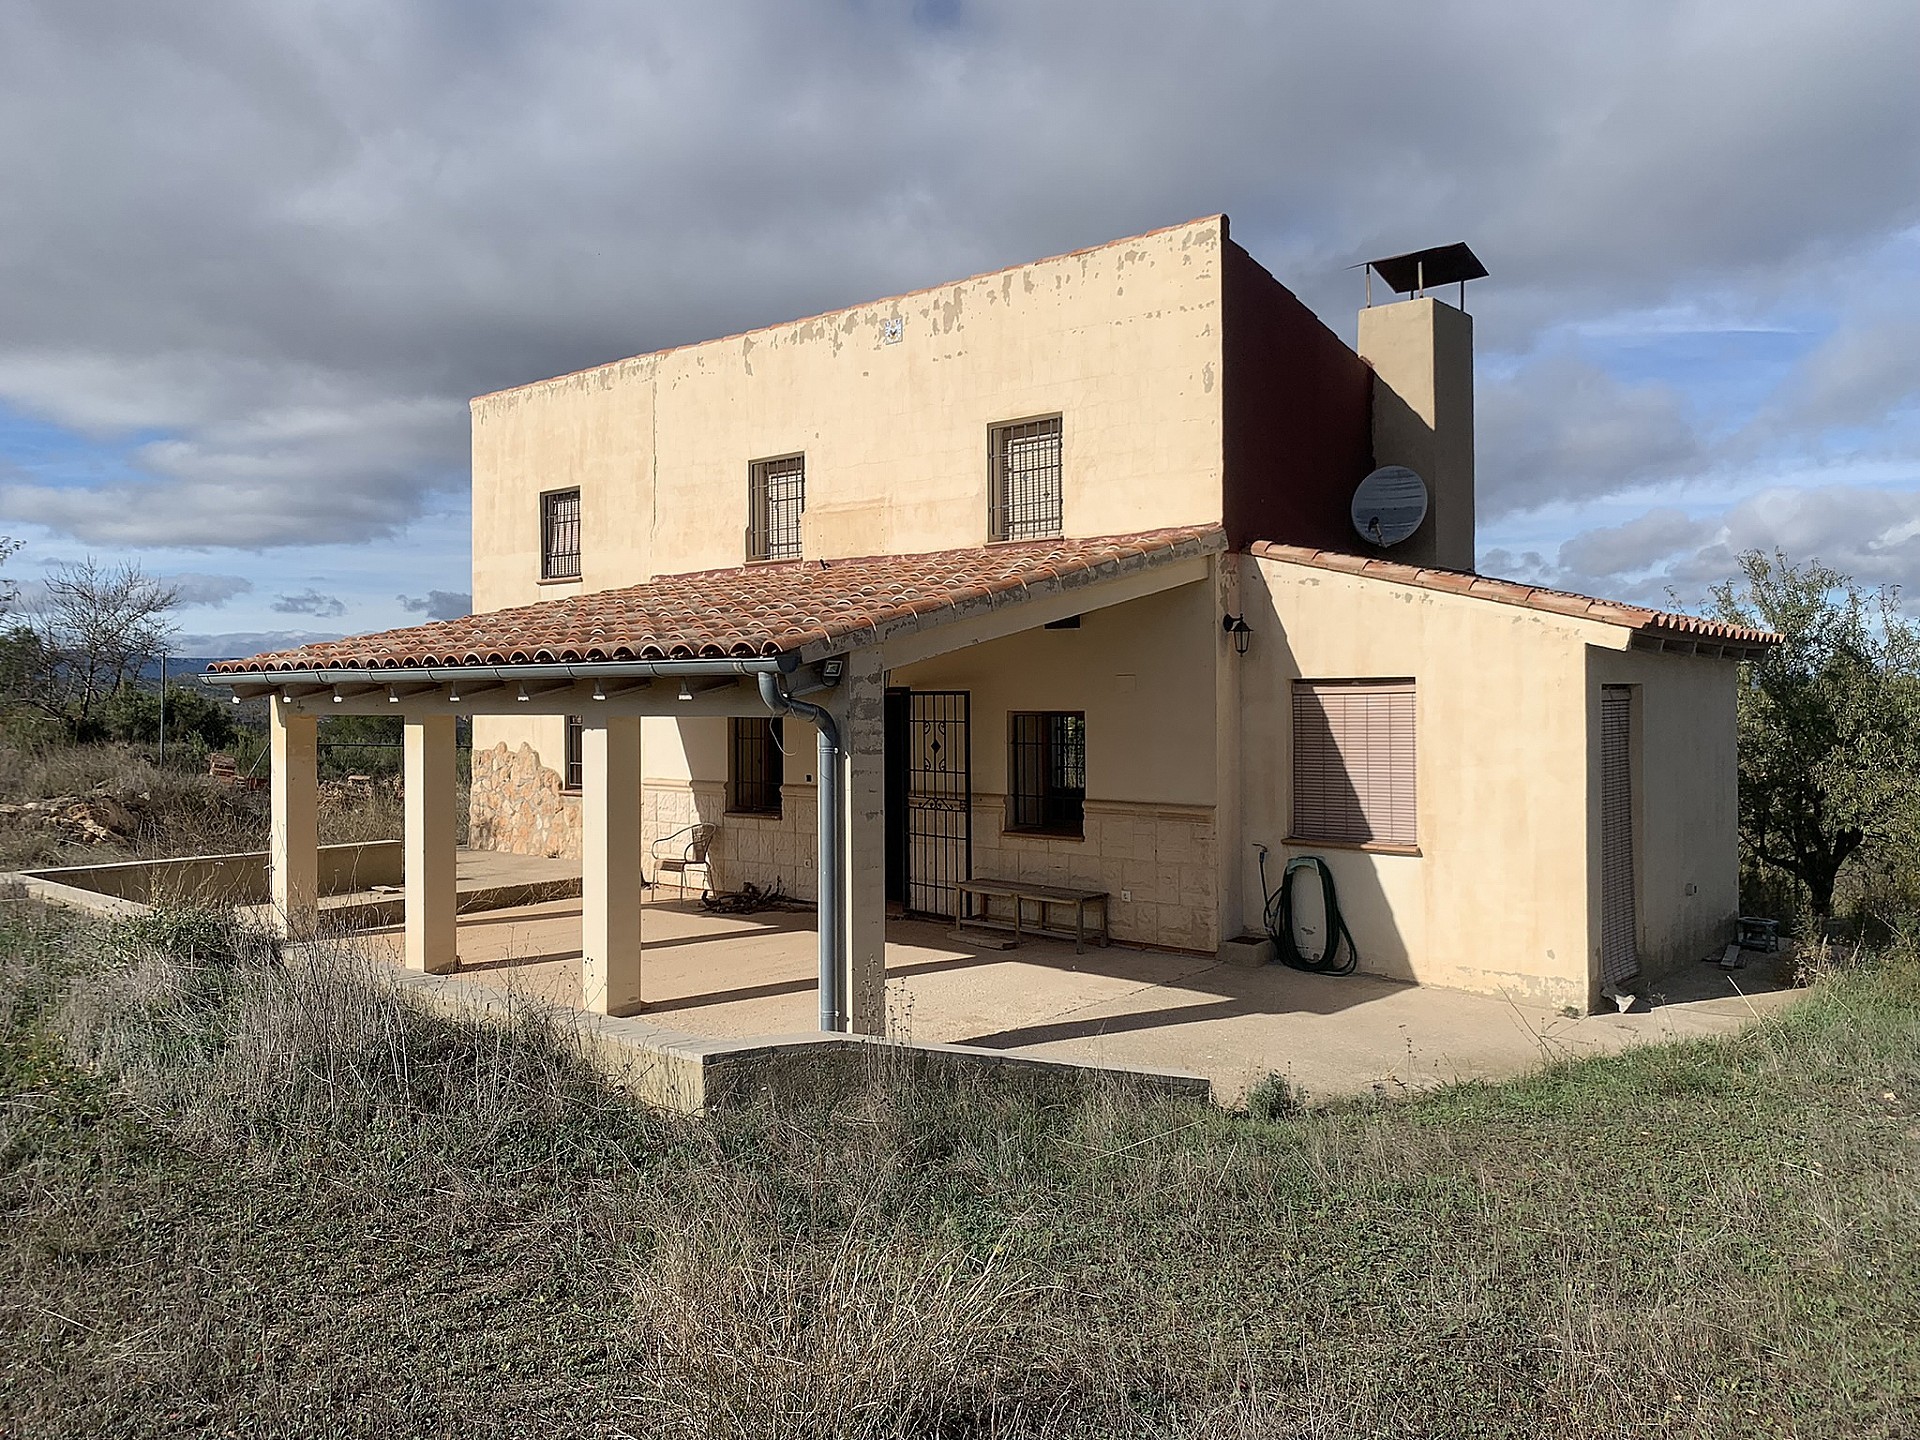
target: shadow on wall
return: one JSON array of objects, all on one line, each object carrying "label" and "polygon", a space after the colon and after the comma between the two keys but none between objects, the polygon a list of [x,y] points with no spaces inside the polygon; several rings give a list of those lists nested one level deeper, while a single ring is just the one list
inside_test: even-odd
[{"label": "shadow on wall", "polygon": [[[1288,859],[1313,854],[1325,860],[1334,878],[1337,900],[1360,955],[1360,972],[1398,981],[1415,980],[1415,964],[1396,907],[1424,903],[1420,859],[1321,846],[1292,839],[1295,789],[1292,691],[1296,680],[1341,680],[1378,678],[1349,668],[1303,676],[1272,594],[1257,561],[1243,558],[1239,598],[1257,639],[1244,658],[1241,676],[1244,868],[1242,874],[1249,933],[1264,935],[1269,905],[1258,862],[1258,844],[1269,847],[1264,884],[1279,887]],[[1331,811],[1352,817],[1363,813],[1361,798],[1349,775],[1336,771],[1320,779],[1320,803]],[[1388,869],[1405,872],[1407,894],[1392,895],[1383,876]]]}]

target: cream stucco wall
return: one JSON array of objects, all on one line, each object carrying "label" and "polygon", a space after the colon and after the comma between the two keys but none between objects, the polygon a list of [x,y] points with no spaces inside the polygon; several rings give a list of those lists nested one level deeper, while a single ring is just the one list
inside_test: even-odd
[{"label": "cream stucco wall", "polygon": [[[473,401],[474,598],[483,611],[571,592],[640,583],[653,575],[742,564],[750,462],[800,451],[806,455],[806,553],[811,559],[980,545],[987,537],[988,431],[995,424],[1057,413],[1062,418],[1064,533],[1096,535],[1219,520],[1222,514],[1220,369],[1222,216],[1127,241],[832,314],[645,356],[483,397]],[[583,578],[578,586],[538,582],[538,495],[578,485],[583,499]]]},{"label": "cream stucco wall", "polygon": [[[1641,927],[1650,968],[1707,950],[1738,906],[1734,884],[1732,663],[1628,651],[1626,630],[1489,601],[1265,559],[1242,561],[1242,594],[1257,637],[1241,677],[1244,924],[1259,932],[1262,904],[1253,845],[1270,846],[1269,877],[1276,884],[1287,856],[1311,852],[1327,858],[1366,971],[1583,1009],[1595,1002],[1598,934],[1598,711],[1600,683],[1636,683],[1643,688]],[[1418,856],[1317,845],[1290,845],[1291,682],[1298,678],[1411,678],[1416,682]]]},{"label": "cream stucco wall", "polygon": [[[1077,629],[1026,631],[890,672],[889,683],[918,690],[964,690],[970,695],[975,874],[1110,891],[1112,931],[1118,940],[1211,952],[1220,939],[1216,675],[1227,647],[1214,606],[1214,583],[1208,578],[1156,596],[1086,613]],[[1084,836],[1078,839],[1011,833],[1005,825],[1012,712],[1083,710],[1087,725],[1087,798]]]},{"label": "cream stucco wall", "polygon": [[[1635,834],[1639,952],[1644,975],[1654,979],[1719,951],[1733,936],[1738,906],[1739,869],[1735,663],[1728,661],[1640,651],[1589,650],[1590,880],[1596,903],[1599,890],[1599,694],[1601,686],[1624,685],[1634,688]],[[1596,907],[1591,922],[1597,973],[1599,919]]]}]

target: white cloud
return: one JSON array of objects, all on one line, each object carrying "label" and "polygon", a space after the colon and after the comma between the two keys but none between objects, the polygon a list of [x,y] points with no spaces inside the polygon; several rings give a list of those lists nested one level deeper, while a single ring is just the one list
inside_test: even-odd
[{"label": "white cloud", "polygon": [[1564,542],[1551,562],[1536,550],[1522,554],[1495,549],[1481,556],[1486,572],[1611,598],[1654,604],[1699,605],[1713,585],[1733,575],[1739,554],[1748,550],[1781,551],[1796,562],[1817,560],[1867,585],[1909,585],[1920,575],[1920,483],[1907,488],[1874,488],[1843,484],[1818,487],[1772,486],[1720,512],[1694,515],[1673,507],[1653,509],[1620,524],[1583,531]]},{"label": "white cloud", "polygon": [[461,618],[472,612],[472,597],[471,593],[430,590],[427,595],[420,597],[396,596],[404,611],[415,614],[423,614],[432,620],[445,620]]},{"label": "white cloud", "polygon": [[[1173,7],[1148,0],[977,0],[931,25],[912,0],[818,7],[722,0],[691,7],[580,0],[195,6],[20,0],[0,12],[0,404],[130,445],[131,475],[0,484],[0,514],[94,544],[251,548],[389,538],[464,480],[466,396],[549,374],[1015,262],[1225,207],[1241,240],[1346,334],[1360,290],[1351,262],[1421,244],[1469,238],[1494,270],[1473,299],[1483,354],[1533,355],[1551,328],[1686,304],[1752,321],[1780,301],[1827,306],[1848,264],[1920,218],[1920,110],[1909,58],[1920,49],[1920,7],[1859,1],[1716,0],[1519,10],[1509,4]],[[1674,387],[1625,385],[1553,353],[1482,395],[1488,514],[1703,471],[1715,459]],[[1877,341],[1838,341],[1815,417],[1867,410]]]},{"label": "white cloud", "polygon": [[1687,418],[1680,394],[1670,386],[1652,383],[1627,385],[1575,354],[1560,352],[1525,365],[1506,378],[1484,387],[1476,398],[1478,495],[1483,514],[1530,510],[1558,501],[1591,499],[1699,474],[1709,463],[1709,452]]},{"label": "white cloud", "polygon": [[274,631],[233,632],[184,634],[176,637],[173,648],[177,655],[207,660],[246,658],[259,654],[297,648],[306,645],[340,638],[340,632]]},{"label": "white cloud", "polygon": [[277,596],[270,608],[277,613],[310,615],[320,618],[338,617],[344,614],[346,609],[344,602],[337,597],[323,594],[311,588],[305,591]]},{"label": "white cloud", "polygon": [[253,581],[240,576],[191,572],[184,572],[158,576],[160,583],[173,589],[181,606],[219,608],[235,598],[253,591]]}]

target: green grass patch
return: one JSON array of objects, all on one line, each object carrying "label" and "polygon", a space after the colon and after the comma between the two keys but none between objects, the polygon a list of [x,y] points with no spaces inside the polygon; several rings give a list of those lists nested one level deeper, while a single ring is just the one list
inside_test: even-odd
[{"label": "green grass patch", "polygon": [[650,1114],[598,1083],[564,1025],[534,1023],[511,1034],[409,1011],[350,953],[296,966],[227,918],[188,911],[109,926],[14,902],[0,907],[0,1434],[1151,1436],[1891,1436],[1913,1433],[1920,1387],[1920,964],[1909,949],[1823,980],[1803,1002],[1731,1039],[1638,1049],[1398,1102],[1302,1112],[1279,1090],[1244,1115],[1090,1089],[1037,1096],[907,1080],[882,1063],[866,1085],[691,1119]]}]

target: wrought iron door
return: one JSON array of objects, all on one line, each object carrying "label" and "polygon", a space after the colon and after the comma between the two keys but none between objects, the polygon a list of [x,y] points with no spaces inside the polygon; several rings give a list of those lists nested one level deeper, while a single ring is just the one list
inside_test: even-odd
[{"label": "wrought iron door", "polygon": [[911,912],[948,917],[957,916],[957,882],[971,877],[972,817],[970,758],[970,694],[964,691],[911,691],[907,697],[905,773],[906,905]]}]

